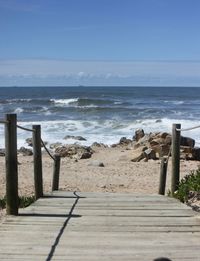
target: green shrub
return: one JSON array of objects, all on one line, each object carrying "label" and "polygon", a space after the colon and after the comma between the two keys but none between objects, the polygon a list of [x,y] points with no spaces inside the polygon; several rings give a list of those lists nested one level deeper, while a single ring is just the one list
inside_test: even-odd
[{"label": "green shrub", "polygon": [[187,202],[190,190],[191,191],[200,192],[200,169],[195,170],[197,171],[193,171],[188,175],[187,175],[181,180],[179,184],[178,189],[174,194],[173,196],[178,199],[182,202]]},{"label": "green shrub", "polygon": [[22,196],[20,197],[19,198],[19,206],[20,208],[24,208],[28,206],[34,202],[35,202],[35,196]]},{"label": "green shrub", "polygon": [[[34,202],[35,200],[35,196],[20,196],[19,199],[19,206],[20,208],[24,208],[28,206]],[[2,208],[2,209],[6,207],[6,198],[5,196],[2,198],[0,198],[0,208]]]},{"label": "green shrub", "polygon": [[6,207],[6,200],[5,196],[2,198],[0,198],[0,208],[2,209]]}]

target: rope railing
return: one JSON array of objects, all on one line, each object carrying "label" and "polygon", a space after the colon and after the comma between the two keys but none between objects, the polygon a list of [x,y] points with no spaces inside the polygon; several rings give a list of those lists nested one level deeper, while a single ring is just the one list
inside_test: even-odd
[{"label": "rope railing", "polygon": [[176,128],[176,131],[180,131],[178,132],[185,131],[189,131],[195,129],[200,128],[200,125],[198,125],[193,127],[187,128],[183,129],[185,128],[179,128],[181,129]]},{"label": "rope railing", "polygon": [[[47,153],[50,157],[51,158],[55,161],[55,158],[50,152],[46,146],[44,141],[41,139],[41,143],[44,148],[45,149]],[[24,131],[35,132],[35,129],[31,129],[23,127],[19,125],[17,125],[17,128],[24,130]]]},{"label": "rope railing", "polygon": [[172,195],[177,191],[180,179],[180,154],[181,136],[181,132],[186,131],[188,131],[200,128],[200,125],[195,126],[188,128],[181,128],[181,124],[173,124],[172,129],[172,166],[171,185],[171,191]]},{"label": "rope railing", "polygon": [[17,128],[21,129],[25,131],[34,132],[35,130],[23,127],[19,125],[17,125]]},{"label": "rope railing", "polygon": [[50,152],[46,146],[43,140],[41,138],[41,143],[47,153],[50,157],[51,158],[55,161],[55,158]]},{"label": "rope railing", "polygon": [[34,164],[35,173],[34,177],[35,181],[36,198],[40,198],[43,194],[42,183],[42,169],[41,150],[41,145],[42,145],[49,156],[54,162],[53,178],[52,185],[52,190],[58,190],[59,184],[60,161],[60,156],[58,155],[52,155],[52,154],[47,147],[41,137],[41,132],[40,125],[33,125],[33,129],[26,128],[19,125],[15,126],[23,130],[28,131],[33,133],[33,137],[34,157],[35,157]]},{"label": "rope railing", "polygon": [[5,120],[0,120],[0,124],[7,124],[9,122]]},{"label": "rope railing", "polygon": [[0,124],[5,124],[5,157],[6,167],[5,165],[6,173],[6,211],[8,215],[18,215],[18,179],[18,170],[17,147],[17,128],[25,131],[32,132],[33,158],[34,182],[35,194],[35,198],[37,199],[43,196],[43,185],[42,156],[42,152],[41,148],[43,147],[54,162],[53,167],[54,165],[53,173],[52,190],[58,190],[59,184],[60,160],[60,155],[52,155],[41,138],[41,125],[33,125],[32,128],[33,129],[20,126],[17,122],[17,114],[5,114],[5,120],[0,119]]},{"label": "rope railing", "polygon": [[165,159],[166,163],[168,163],[172,150],[172,146],[171,145],[167,156]]}]

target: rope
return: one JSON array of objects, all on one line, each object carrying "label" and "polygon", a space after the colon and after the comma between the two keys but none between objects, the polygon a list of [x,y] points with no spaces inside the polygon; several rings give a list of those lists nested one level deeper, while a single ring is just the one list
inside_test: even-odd
[{"label": "rope", "polygon": [[17,129],[18,128],[26,131],[33,132],[36,130],[26,128],[21,126],[17,125]]},{"label": "rope", "polygon": [[7,124],[8,122],[9,121],[1,120],[0,119],[0,124]]},{"label": "rope", "polygon": [[41,138],[41,142],[48,155],[55,161],[56,159],[55,158],[50,152],[47,148],[45,144]]},{"label": "rope", "polygon": [[200,128],[200,125],[192,127],[191,128],[181,129],[176,129],[176,131],[187,131],[195,129]]},{"label": "rope", "polygon": [[172,147],[171,145],[168,153],[168,154],[166,158],[166,159],[165,163],[166,161],[167,165],[171,154],[172,148]]}]

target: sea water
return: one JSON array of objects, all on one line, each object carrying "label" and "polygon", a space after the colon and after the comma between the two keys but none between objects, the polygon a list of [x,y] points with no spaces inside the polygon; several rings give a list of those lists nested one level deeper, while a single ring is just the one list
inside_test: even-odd
[{"label": "sea water", "polygon": [[[64,140],[65,135],[82,136],[87,140],[78,142],[85,145],[90,145],[94,142],[98,142],[110,145],[119,141],[121,137],[132,138],[136,129],[143,128],[146,133],[162,131],[171,133],[172,123],[181,123],[182,128],[192,127],[196,125],[200,125],[200,88],[186,87],[81,87],[0,87],[0,118],[3,119],[5,114],[10,113],[16,113],[18,118],[18,124],[27,128],[32,128],[32,124],[41,124],[43,140],[49,144],[57,142],[65,143],[73,143],[76,141],[72,139]],[[18,147],[23,146],[27,146],[25,139],[30,137],[32,133],[18,129]],[[182,135],[191,137],[195,139],[197,145],[200,144],[200,129],[196,129],[191,131],[182,133]],[[0,148],[4,148],[4,126],[0,124]]]}]

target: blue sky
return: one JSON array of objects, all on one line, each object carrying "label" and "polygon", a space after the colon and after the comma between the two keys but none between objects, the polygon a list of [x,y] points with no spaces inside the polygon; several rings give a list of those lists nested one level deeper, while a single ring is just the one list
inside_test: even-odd
[{"label": "blue sky", "polygon": [[200,0],[195,0],[0,0],[0,86],[7,86],[20,85],[24,86],[57,85],[126,85],[185,86],[200,86]]}]

